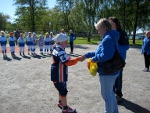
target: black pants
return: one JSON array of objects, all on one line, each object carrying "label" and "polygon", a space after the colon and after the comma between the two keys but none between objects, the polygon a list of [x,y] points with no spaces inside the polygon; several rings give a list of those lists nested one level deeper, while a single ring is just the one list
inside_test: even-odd
[{"label": "black pants", "polygon": [[145,52],[144,51],[144,56],[145,64],[145,68],[149,69],[150,61],[150,55],[149,55]]},{"label": "black pants", "polygon": [[121,98],[123,96],[122,91],[122,78],[123,74],[122,76],[123,72],[123,68],[120,72],[118,77],[116,78],[114,86],[114,91],[116,95],[117,93],[117,97],[118,96]]},{"label": "black pants", "polygon": [[70,47],[72,54],[73,52],[73,42],[70,42]]}]

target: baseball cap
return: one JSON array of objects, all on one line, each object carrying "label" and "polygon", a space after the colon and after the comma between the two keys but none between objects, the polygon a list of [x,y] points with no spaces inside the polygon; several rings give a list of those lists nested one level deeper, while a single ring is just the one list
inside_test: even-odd
[{"label": "baseball cap", "polygon": [[66,34],[60,33],[61,34],[57,34],[55,40],[57,42],[62,42],[68,40],[68,38]]}]

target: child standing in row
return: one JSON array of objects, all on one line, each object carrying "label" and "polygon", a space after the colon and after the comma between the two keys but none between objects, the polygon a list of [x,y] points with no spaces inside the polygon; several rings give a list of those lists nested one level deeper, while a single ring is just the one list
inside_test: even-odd
[{"label": "child standing in row", "polygon": [[146,36],[143,41],[141,53],[144,54],[145,65],[145,69],[142,71],[148,72],[149,71],[150,61],[150,31],[147,31],[146,34]]},{"label": "child standing in row", "polygon": [[50,45],[50,51],[52,55],[52,48],[54,44],[54,39],[53,34],[54,33],[50,32],[50,37],[49,35],[50,39],[50,43],[49,47]]},{"label": "child standing in row", "polygon": [[28,54],[29,56],[32,50],[32,48],[33,42],[32,44],[32,39],[31,34],[32,36],[31,32],[28,32],[28,36],[26,37],[26,41],[28,48]]},{"label": "child standing in row", "polygon": [[44,47],[45,53],[47,53],[48,55],[49,51],[50,46],[49,48],[50,43],[50,39],[48,31],[45,35],[46,35],[44,41],[44,45],[45,43]]},{"label": "child standing in row", "polygon": [[43,49],[44,43],[44,39],[41,34],[40,36],[39,34],[39,38],[38,42],[40,49],[40,54],[43,54]]},{"label": "child standing in row", "polygon": [[3,58],[7,57],[6,51],[7,53],[6,49],[7,39],[5,35],[5,32],[3,31],[1,31],[0,43],[1,45],[3,56]]},{"label": "child standing in row", "polygon": [[76,109],[72,109],[72,108],[68,106],[67,101],[67,92],[68,92],[67,88],[68,72],[68,66],[70,66],[74,65],[78,62],[79,58],[76,58],[71,60],[65,51],[65,49],[67,45],[68,39],[66,35],[61,33],[60,34],[56,36],[56,45],[54,47],[52,54],[52,62],[53,60],[51,67],[51,81],[53,81],[55,88],[58,90],[59,94],[59,98],[58,107],[62,109],[62,113],[76,113]]},{"label": "child standing in row", "polygon": [[24,52],[25,42],[24,37],[23,39],[23,35],[24,34],[20,33],[20,36],[17,41],[18,41],[18,43],[20,50],[20,56],[23,55],[25,56]]},{"label": "child standing in row", "polygon": [[16,39],[13,35],[15,34],[12,32],[10,34],[9,40],[8,38],[10,47],[12,57],[15,57],[15,45]]},{"label": "child standing in row", "polygon": [[36,33],[33,32],[32,39],[32,45],[33,43],[32,48],[32,55],[36,55],[35,51],[36,49]]}]

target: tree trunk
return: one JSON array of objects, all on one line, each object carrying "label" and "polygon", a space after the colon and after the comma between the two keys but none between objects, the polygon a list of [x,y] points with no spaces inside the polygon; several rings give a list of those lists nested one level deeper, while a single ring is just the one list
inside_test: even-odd
[{"label": "tree trunk", "polygon": [[140,1],[138,0],[136,0],[136,9],[135,18],[135,22],[133,30],[134,30],[133,33],[133,44],[135,44],[135,41],[136,31],[138,19],[139,7],[139,5]]},{"label": "tree trunk", "polygon": [[32,32],[35,32],[35,16],[34,9],[35,11],[34,4],[35,6],[34,0],[32,2],[32,8],[31,6],[32,10]]},{"label": "tree trunk", "polygon": [[32,1],[29,1],[30,8],[30,12],[31,26],[31,31],[34,32],[35,32],[35,15],[34,11],[35,9],[34,4],[35,6],[34,0],[30,0]]},{"label": "tree trunk", "polygon": [[123,14],[124,18],[123,19],[123,28],[125,31],[125,21],[126,19],[125,14],[126,10],[125,12],[126,8],[126,4],[125,0],[124,1]]}]

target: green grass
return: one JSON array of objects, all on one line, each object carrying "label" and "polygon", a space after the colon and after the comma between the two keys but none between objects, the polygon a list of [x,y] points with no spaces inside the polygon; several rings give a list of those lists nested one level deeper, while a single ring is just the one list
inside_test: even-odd
[{"label": "green grass", "polygon": [[[102,40],[99,38],[100,39],[96,38],[91,38],[91,42],[89,42],[88,43],[87,38],[79,37],[78,36],[74,42],[74,44],[96,44],[100,41]],[[144,40],[140,40],[136,39],[135,41],[136,45],[135,43],[134,45],[132,40],[129,40],[129,44],[132,46],[142,46],[142,41]]]},{"label": "green grass", "polygon": [[74,44],[97,44],[100,40],[92,38],[91,39],[90,43],[89,41],[88,43],[87,38],[79,37],[78,36],[74,42]]},{"label": "green grass", "polygon": [[133,44],[133,40],[129,40],[129,44],[132,46],[142,46],[142,44],[143,40],[136,39],[135,42],[135,44]]}]

